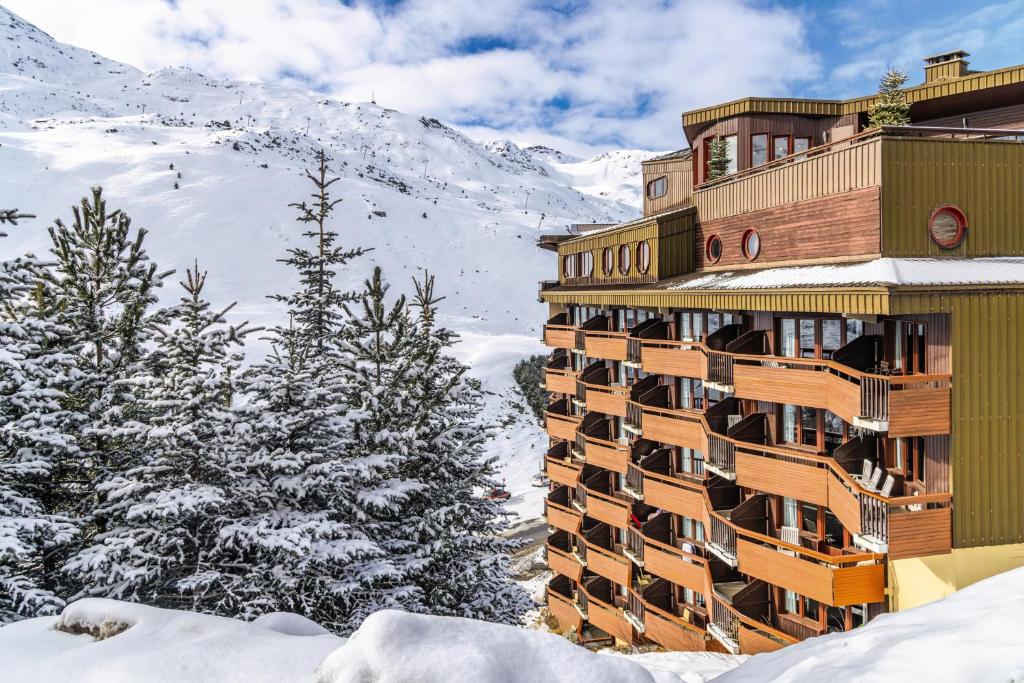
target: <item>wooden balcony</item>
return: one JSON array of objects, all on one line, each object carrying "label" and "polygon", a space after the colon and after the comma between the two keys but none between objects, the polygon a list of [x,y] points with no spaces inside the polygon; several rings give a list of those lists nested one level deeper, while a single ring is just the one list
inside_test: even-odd
[{"label": "wooden balcony", "polygon": [[642,432],[644,438],[665,444],[692,448],[704,452],[708,451],[707,431],[699,413],[692,411],[646,406],[640,405]]},{"label": "wooden balcony", "polygon": [[735,395],[739,398],[792,404],[829,410],[850,424],[875,431],[888,432],[890,436],[919,436],[950,433],[951,375],[877,375],[861,372],[833,361],[776,357],[735,356],[732,371]]},{"label": "wooden balcony", "polygon": [[577,373],[571,370],[546,368],[545,373],[545,389],[549,392],[569,395],[573,395],[576,390]]},{"label": "wooden balcony", "polygon": [[641,344],[641,367],[643,371],[655,374],[671,375],[679,377],[702,378],[707,378],[707,359],[706,352],[702,344],[689,342],[665,340],[645,340]]},{"label": "wooden balcony", "polygon": [[545,515],[548,524],[552,527],[574,534],[578,533],[582,522],[582,513],[569,506],[557,503],[549,499],[545,501]]},{"label": "wooden balcony", "polygon": [[[583,623],[583,616],[577,608],[572,597],[561,592],[550,584],[546,588],[547,608],[558,623],[560,628],[566,631],[573,629],[578,633],[582,633]],[[571,594],[571,589],[564,585],[563,589]]]},{"label": "wooden balcony", "polygon": [[633,642],[633,627],[627,619],[623,610],[596,597],[582,586],[578,589],[585,594],[587,621],[591,624],[619,640],[627,642]]},{"label": "wooden balcony", "polygon": [[551,570],[576,582],[578,582],[582,576],[583,570],[583,566],[575,555],[571,552],[556,546],[550,538],[546,543],[547,562]]},{"label": "wooden balcony", "polygon": [[544,334],[543,338],[546,346],[554,348],[569,349],[574,349],[575,343],[577,326],[562,324],[546,324],[544,327]]},{"label": "wooden balcony", "polygon": [[627,470],[627,465],[629,458],[629,447],[617,442],[588,436],[584,438],[584,453],[587,464],[593,465],[613,472],[625,474]]},{"label": "wooden balcony", "polygon": [[710,575],[706,559],[697,555],[688,553],[671,545],[650,539],[645,537],[643,554],[645,571],[676,584],[706,595],[710,592]]},{"label": "wooden balcony", "polygon": [[575,437],[576,431],[583,417],[566,415],[561,413],[547,411],[545,414],[545,424],[548,434],[552,437],[572,441]]},{"label": "wooden balcony", "polygon": [[[686,651],[707,651],[707,635],[704,629],[682,617],[656,605],[646,598],[641,590],[629,589],[627,617],[643,634],[645,638],[654,642],[669,650]],[[692,611],[688,608],[683,611],[692,615]]]},{"label": "wooden balcony", "polygon": [[627,400],[630,392],[629,387],[621,386],[613,386],[584,383],[585,399],[587,410],[601,413],[612,416],[625,417]]},{"label": "wooden balcony", "polygon": [[584,541],[586,548],[587,569],[593,573],[605,578],[619,585],[628,585],[630,581],[630,561],[625,557],[588,541]]},{"label": "wooden balcony", "polygon": [[587,329],[584,333],[584,350],[587,358],[596,358],[608,360],[623,361],[627,360],[627,332],[615,332]]},{"label": "wooden balcony", "polygon": [[643,490],[644,502],[651,506],[707,523],[709,519],[702,486],[694,482],[666,475],[643,471]]},{"label": "wooden balcony", "polygon": [[887,552],[889,559],[901,559],[950,553],[952,545],[951,493],[940,493],[886,498],[871,492],[859,492],[861,528],[855,539],[857,545],[873,552]]},{"label": "wooden balcony", "polygon": [[578,463],[569,458],[561,458],[550,454],[545,456],[545,471],[548,478],[553,482],[575,488],[579,483],[583,467],[582,463]]},{"label": "wooden balcony", "polygon": [[611,495],[594,490],[581,484],[580,488],[585,494],[585,500],[586,514],[594,519],[601,521],[620,529],[626,529],[629,523],[630,509],[630,504]]},{"label": "wooden balcony", "polygon": [[862,554],[830,556],[774,540],[769,545],[741,538],[737,542],[738,569],[743,573],[809,597],[821,603],[839,607],[856,604],[880,602],[885,599],[885,566],[876,560],[878,556]]}]

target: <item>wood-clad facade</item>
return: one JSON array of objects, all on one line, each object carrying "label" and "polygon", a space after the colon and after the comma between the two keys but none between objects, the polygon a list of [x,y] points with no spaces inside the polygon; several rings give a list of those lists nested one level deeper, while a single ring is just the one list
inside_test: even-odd
[{"label": "wood-clad facade", "polygon": [[[545,419],[551,443],[544,462],[551,489],[546,501],[549,565],[556,574],[548,593],[549,610],[560,626],[577,630],[585,642],[611,638],[677,649],[761,653],[824,633],[854,629],[880,613],[921,601],[914,571],[950,572],[969,549],[1010,548],[999,555],[1024,558],[1024,370],[1015,342],[1024,329],[1024,66],[972,74],[960,52],[928,58],[926,83],[906,90],[912,125],[866,130],[872,96],[843,101],[751,98],[683,114],[683,126],[690,148],[643,163],[643,218],[557,241],[559,282],[544,285],[539,295],[551,308],[543,339],[554,351],[544,379],[551,400]],[[725,135],[736,155],[726,177],[707,176],[706,143]]]}]

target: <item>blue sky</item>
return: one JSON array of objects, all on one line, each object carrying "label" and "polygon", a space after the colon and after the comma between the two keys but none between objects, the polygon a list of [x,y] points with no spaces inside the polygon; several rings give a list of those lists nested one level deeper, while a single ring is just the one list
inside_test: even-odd
[{"label": "blue sky", "polygon": [[971,68],[984,69],[1024,63],[1024,0],[986,2],[843,0],[838,2],[735,0],[216,0],[105,0],[101,4],[61,0],[0,0],[3,4],[61,40],[149,70],[168,65],[185,65],[214,76],[292,83],[347,100],[363,101],[375,94],[378,103],[412,114],[427,114],[454,123],[478,138],[510,138],[521,143],[546,144],[580,154],[621,147],[663,150],[684,146],[679,117],[682,111],[750,95],[842,97],[871,93],[888,65],[908,70],[911,84],[922,81],[921,56],[960,48],[972,53]]}]

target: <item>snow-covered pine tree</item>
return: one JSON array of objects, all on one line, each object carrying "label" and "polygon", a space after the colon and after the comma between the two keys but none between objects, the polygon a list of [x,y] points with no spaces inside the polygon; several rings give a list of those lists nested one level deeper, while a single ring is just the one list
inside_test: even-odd
[{"label": "snow-covered pine tree", "polygon": [[869,109],[869,127],[892,126],[903,126],[910,124],[910,109],[903,88],[908,79],[908,75],[904,72],[890,67],[881,80],[876,103]]},{"label": "snow-covered pine tree", "polygon": [[338,342],[344,316],[344,303],[355,301],[359,295],[339,290],[334,283],[335,272],[364,250],[345,250],[335,245],[337,235],[327,227],[336,202],[329,197],[328,159],[322,152],[317,155],[318,170],[306,174],[314,186],[314,204],[298,203],[300,222],[316,226],[303,235],[313,243],[311,248],[293,248],[284,262],[297,271],[301,285],[297,292],[272,297],[287,305],[291,324],[270,330],[271,353],[243,374],[238,388],[250,401],[241,409],[249,443],[244,482],[239,488],[251,511],[223,529],[218,561],[248,568],[247,573],[224,586],[224,595],[216,611],[250,617],[269,611],[296,611],[342,634],[358,626],[354,618],[372,598],[373,587],[383,580],[393,580],[397,574],[381,549],[366,534],[362,525],[375,501],[365,497],[380,488],[385,464],[351,457],[351,418],[347,406],[350,381]]},{"label": "snow-covered pine tree", "polygon": [[[40,283],[39,272],[45,266],[30,256],[0,263],[0,624],[20,618],[56,613],[64,605],[59,584],[60,558],[68,553],[78,531],[73,520],[61,512],[65,504],[58,487],[59,473],[76,454],[75,442],[68,432],[72,416],[63,408],[61,386],[73,370],[73,359],[60,351],[58,341],[67,334],[45,288]],[[17,219],[33,217],[14,210],[1,210],[0,223],[17,224]]]},{"label": "snow-covered pine tree", "polygon": [[384,577],[374,585],[353,616],[358,623],[375,610],[392,607],[419,611],[423,596],[407,576],[412,565],[418,563],[418,547],[401,529],[406,524],[405,509],[409,496],[425,486],[421,482],[406,476],[405,463],[412,459],[420,445],[416,437],[420,406],[416,394],[416,372],[425,349],[422,338],[417,335],[404,295],[388,301],[389,286],[385,283],[380,267],[375,267],[358,306],[345,306],[349,317],[345,326],[343,363],[348,383],[346,402],[351,421],[348,454],[351,465],[374,476],[360,481],[360,501],[364,507],[359,524],[399,571],[396,576]]},{"label": "snow-covered pine tree", "polygon": [[708,174],[708,179],[710,180],[725,176],[728,172],[731,160],[729,156],[729,148],[724,136],[717,136],[709,143]]},{"label": "snow-covered pine tree", "polygon": [[232,379],[241,359],[241,345],[248,330],[246,324],[228,325],[225,317],[235,304],[214,311],[202,295],[207,275],[196,263],[180,284],[185,293],[178,305],[167,312],[167,322],[155,326],[154,349],[145,361],[151,375],[135,380],[138,386],[137,407],[145,422],[128,422],[120,428],[120,434],[134,433],[138,457],[123,471],[111,473],[102,486],[107,498],[98,511],[107,525],[68,565],[85,585],[84,593],[181,609],[215,611],[224,592],[223,587],[245,573],[244,568],[218,566],[220,531],[244,512],[245,498],[234,491],[241,478],[241,452],[234,428],[235,417],[231,409]]},{"label": "snow-covered pine tree", "polygon": [[478,382],[466,377],[467,368],[448,354],[457,337],[451,331],[435,327],[435,306],[442,299],[434,297],[434,277],[426,272],[422,281],[415,281],[416,294],[412,306],[420,310],[412,326],[416,342],[409,346],[410,356],[397,364],[402,374],[398,406],[411,424],[415,439],[399,461],[398,475],[410,493],[394,515],[387,531],[396,564],[416,591],[417,602],[409,608],[434,614],[460,616],[504,623],[517,623],[532,604],[526,592],[509,577],[509,555],[519,544],[500,535],[506,516],[503,503],[486,497],[495,486],[495,459],[484,456],[484,447],[494,431],[480,420],[484,399]]},{"label": "snow-covered pine tree", "polygon": [[[42,273],[44,284],[52,294],[69,330],[67,351],[75,357],[75,372],[67,388],[66,407],[79,413],[75,436],[79,452],[71,471],[65,472],[61,484],[63,495],[75,502],[75,510],[81,517],[87,537],[106,528],[107,520],[95,511],[106,499],[105,484],[135,463],[129,455],[136,455],[129,446],[135,443],[135,433],[118,434],[125,421],[137,418],[133,380],[145,373],[140,363],[151,322],[159,316],[150,310],[156,299],[154,291],[168,273],[159,273],[144,250],[145,229],[132,230],[130,218],[120,210],[108,211],[100,186],[73,208],[74,221],[70,227],[58,219],[49,230],[56,262]],[[82,578],[70,567],[67,576],[72,586],[82,587]]]}]

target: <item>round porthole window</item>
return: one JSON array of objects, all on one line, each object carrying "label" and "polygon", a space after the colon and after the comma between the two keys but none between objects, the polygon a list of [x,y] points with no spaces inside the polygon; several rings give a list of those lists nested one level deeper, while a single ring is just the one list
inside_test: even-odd
[{"label": "round porthole window", "polygon": [[621,275],[627,275],[630,269],[631,261],[630,247],[626,244],[624,244],[619,247],[619,271]]},{"label": "round porthole window", "polygon": [[614,267],[614,252],[612,247],[604,247],[602,254],[602,268],[603,274],[607,277],[612,275]]},{"label": "round porthole window", "polygon": [[928,227],[930,237],[935,244],[946,249],[952,249],[957,247],[962,243],[966,236],[968,226],[965,214],[957,207],[953,205],[943,205],[936,208],[931,214]]},{"label": "round porthole window", "polygon": [[712,235],[707,238],[705,252],[707,262],[712,264],[716,263],[720,260],[722,253],[722,243],[720,237],[717,235]]},{"label": "round porthole window", "polygon": [[641,274],[645,274],[649,271],[651,262],[651,249],[648,241],[644,240],[637,243],[637,266],[638,270]]},{"label": "round porthole window", "polygon": [[742,240],[742,251],[744,255],[748,260],[752,260],[756,259],[760,251],[760,240],[759,233],[753,229],[748,229],[744,234]]}]

